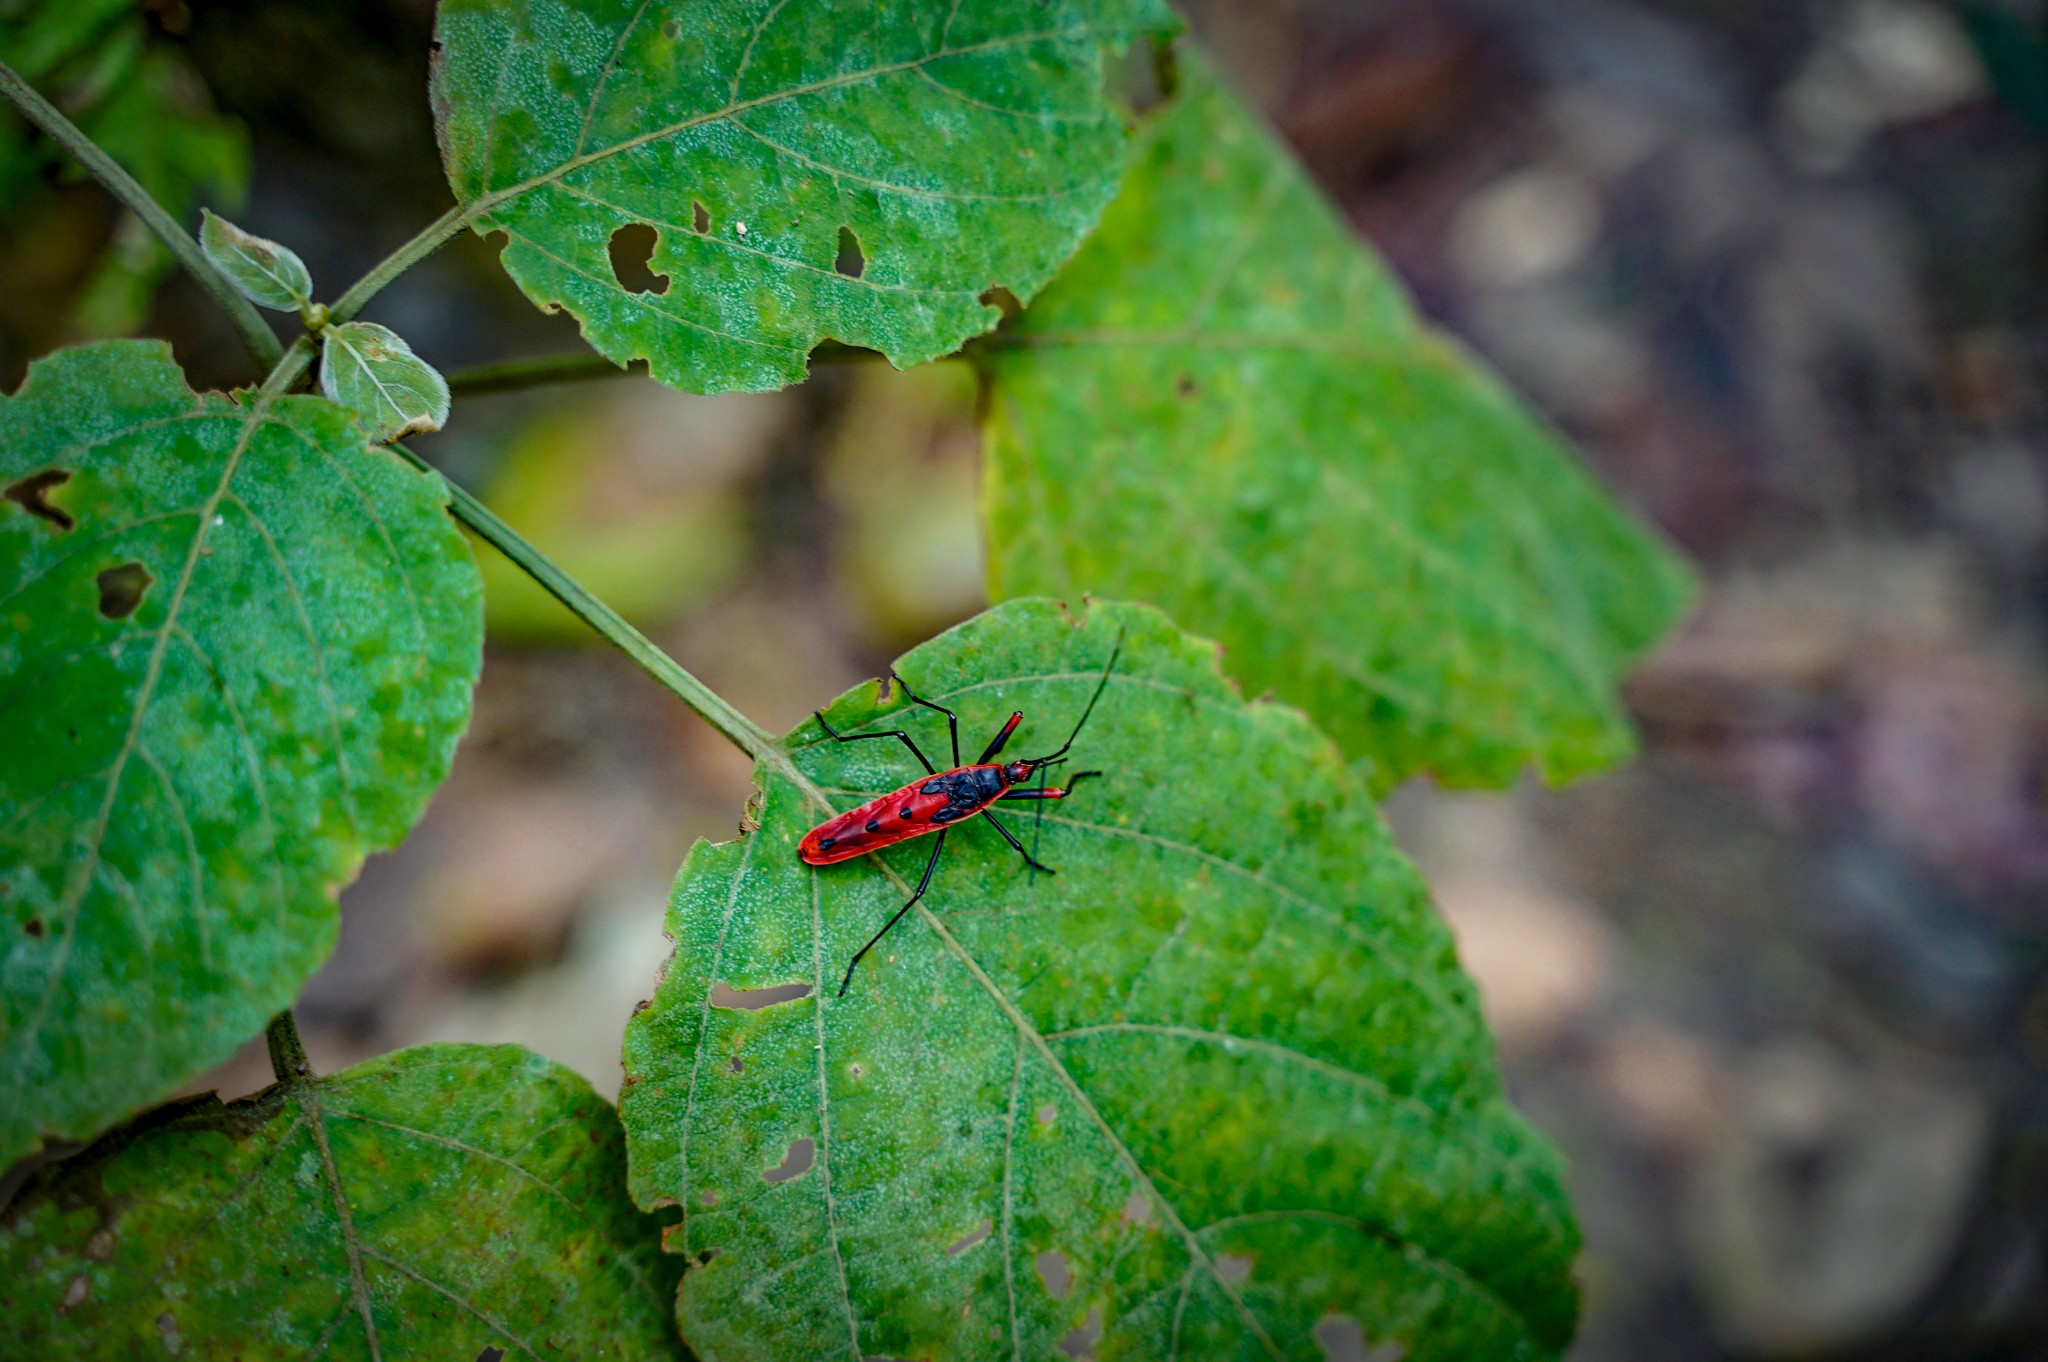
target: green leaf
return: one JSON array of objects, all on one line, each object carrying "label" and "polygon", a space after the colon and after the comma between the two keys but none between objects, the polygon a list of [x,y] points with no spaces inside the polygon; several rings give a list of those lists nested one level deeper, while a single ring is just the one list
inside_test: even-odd
[{"label": "green leaf", "polygon": [[1225,645],[1227,666],[1249,686],[1300,704],[1386,787],[1418,769],[1455,784],[1506,782],[1529,761],[1556,782],[1612,764],[1633,747],[1615,685],[1630,661],[1671,627],[1691,597],[1690,577],[1669,551],[1600,489],[1566,448],[1479,364],[1418,320],[1397,282],[1333,211],[1276,139],[1196,59],[1187,60],[1179,105],[1152,127],[1122,196],[1058,283],[981,357],[992,380],[985,430],[992,594],[1108,594],[1149,599]]},{"label": "green leaf", "polygon": [[389,329],[373,323],[351,322],[324,330],[320,382],[324,396],[358,413],[371,440],[380,443],[440,429],[447,419],[451,397],[445,379],[433,367],[417,357],[405,341]]},{"label": "green leaf", "polygon": [[[1125,116],[1104,93],[1106,61],[1137,37],[1165,33],[1174,22],[1161,0],[903,0],[796,4],[717,0],[663,10],[624,0],[443,0],[438,13],[434,98],[448,178],[471,226],[507,235],[503,264],[537,306],[574,314],[591,344],[619,364],[644,356],[657,380],[701,392],[773,388],[804,377],[809,349],[826,336],[886,353],[899,367],[940,356],[998,321],[999,310],[981,297],[995,287],[1032,297],[1095,224],[1125,165]],[[612,253],[638,250],[628,269],[615,268]]]},{"label": "green leaf", "polygon": [[63,351],[32,366],[20,392],[0,408],[0,696],[8,749],[0,768],[0,1093],[0,1165],[29,1152],[40,1134],[83,1139],[222,1059],[292,998],[335,941],[335,895],[369,852],[399,842],[446,771],[480,665],[480,609],[475,562],[445,511],[446,487],[382,451],[367,450],[351,414],[313,396],[249,404],[191,393],[164,343],[112,342]]},{"label": "green leaf", "polygon": [[0,1220],[0,1303],[21,1356],[72,1358],[477,1358],[490,1348],[519,1359],[680,1358],[669,1316],[674,1271],[661,1260],[656,1222],[636,1212],[624,1195],[622,1146],[613,1110],[573,1073],[515,1046],[428,1045],[383,1056],[332,1077],[291,1081],[225,1107],[210,1095],[165,1108],[32,1179]]},{"label": "green leaf", "polygon": [[[1050,1358],[1090,1337],[1100,1358],[1323,1358],[1317,1335],[1347,1315],[1374,1345],[1398,1340],[1410,1362],[1554,1357],[1572,1332],[1574,1231],[1553,1151],[1505,1103],[1472,990],[1418,880],[1337,752],[1296,710],[1243,699],[1217,672],[1215,652],[1146,607],[1098,603],[1077,624],[1051,601],[998,607],[910,653],[899,668],[918,694],[959,711],[967,755],[1015,709],[1028,716],[1010,751],[1042,755],[1067,737],[1121,635],[1122,657],[1070,763],[1106,772],[1033,821],[1034,804],[1005,805],[1010,826],[1059,873],[1034,877],[982,819],[952,829],[928,898],[856,969],[846,996],[833,997],[847,960],[901,905],[929,855],[930,839],[819,870],[798,862],[795,843],[825,813],[810,787],[843,810],[920,774],[897,741],[832,743],[812,721],[790,738],[793,768],[765,768],[751,836],[694,849],[677,882],[668,928],[678,946],[652,1003],[628,1025],[623,1108],[636,1199],[685,1211],[670,1247],[691,1256],[678,1304],[685,1338],[703,1359]],[[835,702],[828,718],[844,734],[907,728],[942,767],[951,761],[942,718],[867,685]]]},{"label": "green leaf", "polygon": [[297,311],[310,306],[313,286],[309,270],[296,253],[274,241],[249,233],[208,210],[203,210],[201,245],[205,254],[245,296],[257,304],[280,311]]}]

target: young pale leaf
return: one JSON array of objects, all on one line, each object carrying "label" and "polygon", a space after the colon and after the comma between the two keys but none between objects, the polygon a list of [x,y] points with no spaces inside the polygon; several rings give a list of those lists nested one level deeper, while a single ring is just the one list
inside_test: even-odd
[{"label": "young pale leaf", "polygon": [[1690,578],[1668,550],[1602,492],[1555,436],[1457,346],[1419,322],[1396,281],[1319,195],[1286,151],[1197,59],[1186,60],[1180,103],[1151,129],[1126,188],[1095,237],[1014,330],[981,353],[992,382],[985,433],[992,589],[997,596],[1098,591],[1153,600],[1226,645],[1226,665],[1249,685],[1302,705],[1385,785],[1420,769],[1454,784],[1506,782],[1526,762],[1559,781],[1620,760],[1634,741],[1615,692],[1626,664],[1670,627],[1690,600]]},{"label": "young pale leaf", "polygon": [[886,6],[717,0],[664,8],[590,0],[443,0],[438,15],[433,95],[449,182],[477,232],[505,232],[504,266],[537,306],[573,313],[591,344],[618,363],[644,357],[658,380],[695,391],[777,388],[804,376],[809,350],[825,336],[885,352],[899,367],[940,356],[998,321],[993,288],[1029,299],[1081,242],[1112,195],[1126,159],[1125,115],[1104,93],[1107,63],[1133,40],[1169,31],[1174,21],[1161,0],[898,0]]},{"label": "young pale leaf", "polygon": [[277,243],[247,232],[208,210],[203,210],[201,243],[204,253],[242,293],[258,305],[282,311],[296,311],[310,306],[313,285],[308,269],[293,251]]},{"label": "young pale leaf", "polygon": [[0,688],[9,734],[0,772],[0,1093],[0,1165],[31,1151],[39,1135],[85,1138],[225,1057],[290,1000],[333,945],[336,894],[369,852],[398,842],[446,771],[480,665],[481,615],[475,562],[445,511],[445,487],[363,441],[352,414],[316,397],[286,397],[267,404],[192,393],[164,343],[111,342],[61,352],[34,365],[18,395],[0,400]]},{"label": "young pale leaf", "polygon": [[389,329],[373,323],[349,322],[325,330],[320,374],[321,390],[329,399],[357,412],[372,442],[391,442],[409,434],[436,431],[446,423],[451,398],[445,380],[438,371],[417,357],[405,341]]},{"label": "young pale leaf", "polygon": [[[1318,1339],[1351,1330],[1416,1362],[1554,1358],[1571,1334],[1576,1306],[1568,1275],[1577,1241],[1553,1151],[1504,1103],[1488,1036],[1446,930],[1339,754],[1296,710],[1244,699],[1218,674],[1215,652],[1144,606],[1097,604],[1078,623],[1049,601],[1002,605],[909,654],[899,670],[919,695],[958,711],[968,758],[1013,709],[1027,714],[1009,753],[1042,756],[1067,738],[1121,635],[1122,657],[1067,766],[1104,771],[1057,804],[1003,803],[1003,819],[1058,874],[1029,876],[995,829],[977,817],[951,829],[929,896],[857,968],[845,997],[834,996],[849,958],[903,903],[934,843],[928,838],[820,870],[798,861],[796,842],[818,820],[923,774],[897,740],[836,744],[812,721],[789,739],[790,762],[763,766],[756,828],[739,842],[695,848],[677,882],[668,929],[678,945],[653,1001],[628,1026],[623,1113],[636,1198],[684,1209],[669,1246],[690,1257],[678,1305],[685,1338],[703,1359],[1052,1358],[1323,1358]],[[842,734],[909,730],[941,767],[952,763],[943,718],[869,685],[841,697],[827,716]]]},{"label": "young pale leaf", "polygon": [[573,1073],[515,1046],[429,1045],[386,1055],[332,1077],[295,1080],[226,1106],[211,1096],[167,1107],[32,1179],[0,1219],[0,1303],[20,1356],[86,1359],[184,1355],[199,1358],[362,1358],[681,1359],[671,1316],[674,1272],[659,1253],[659,1226],[625,1197],[622,1142],[613,1110]]}]

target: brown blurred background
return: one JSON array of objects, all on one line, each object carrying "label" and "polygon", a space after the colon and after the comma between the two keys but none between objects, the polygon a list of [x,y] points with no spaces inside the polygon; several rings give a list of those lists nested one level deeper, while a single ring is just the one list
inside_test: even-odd
[{"label": "brown blurred background", "polygon": [[[1711,585],[1701,614],[1632,684],[1647,751],[1633,767],[1563,792],[1396,792],[1390,814],[1434,884],[1487,1000],[1516,1099],[1566,1148],[1586,1237],[1586,1323],[1574,1359],[2048,1359],[2048,695],[2041,684],[2048,619],[2048,5],[2041,0],[1215,0],[1193,7],[1197,28],[1435,317],[1468,338],[1577,440],[1604,479],[1696,556]],[[628,379],[459,402],[449,432],[418,444],[751,715],[779,729],[982,602],[971,376],[944,364],[910,375],[846,364],[786,393],[704,400]],[[323,1067],[428,1038],[523,1041],[617,1090],[619,1032],[662,957],[665,887],[692,838],[731,836],[748,789],[745,765],[706,728],[486,554],[492,637],[473,730],[423,826],[346,894],[342,946],[305,995],[300,1024]],[[150,42],[182,55],[215,104],[251,130],[254,172],[243,224],[300,250],[329,296],[446,206],[424,93],[429,3],[151,2]],[[0,383],[92,321],[75,306],[119,224],[94,188],[45,180],[17,190],[0,225]],[[475,241],[462,241],[382,296],[374,313],[443,368],[572,348],[574,328],[525,304]],[[249,378],[232,337],[194,286],[171,278],[147,318],[203,383]],[[265,1081],[253,1052],[207,1082],[239,1092]]]}]

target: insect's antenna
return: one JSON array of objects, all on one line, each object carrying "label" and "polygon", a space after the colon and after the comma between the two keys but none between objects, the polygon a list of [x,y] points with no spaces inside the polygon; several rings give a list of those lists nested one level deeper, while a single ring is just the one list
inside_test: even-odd
[{"label": "insect's antenna", "polygon": [[1119,656],[1124,638],[1124,630],[1120,628],[1114,647],[1095,690],[1069,737],[1061,747],[1043,758],[1035,759],[1034,764],[1041,767],[1063,756],[1072,746],[1102,695]]},{"label": "insect's antenna", "polygon": [[[1036,862],[1039,858],[1045,800],[1042,795],[1036,801],[1037,806],[1033,816],[1033,831],[1031,861]],[[1046,786],[1047,774],[1046,766],[1041,764],[1038,771],[1038,790],[1043,791]],[[1035,879],[1036,870],[1035,866],[1026,872]]]}]

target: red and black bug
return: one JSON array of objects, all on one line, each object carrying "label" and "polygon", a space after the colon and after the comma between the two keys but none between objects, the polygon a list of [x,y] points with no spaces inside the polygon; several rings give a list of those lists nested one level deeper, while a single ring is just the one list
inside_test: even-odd
[{"label": "red and black bug", "polygon": [[[929,886],[949,828],[978,815],[995,828],[1033,871],[1054,872],[1036,860],[992,810],[994,802],[1064,799],[1085,778],[1102,776],[1100,771],[1076,772],[1063,788],[1043,785],[1043,772],[1066,761],[1066,755],[1103,694],[1121,648],[1121,632],[1093,694],[1065,743],[1046,756],[996,764],[995,759],[1025,716],[1015,711],[973,765],[961,763],[957,714],[918,696],[892,670],[891,677],[911,701],[947,717],[954,767],[940,772],[904,730],[845,736],[832,729],[821,712],[815,716],[826,735],[841,743],[899,738],[930,774],[812,828],[799,844],[798,855],[809,865],[824,866],[861,856],[922,835],[938,834],[915,892],[848,964],[838,996],[844,996],[856,964],[918,902]],[[1033,788],[1022,785],[1036,771],[1041,783]]]}]

